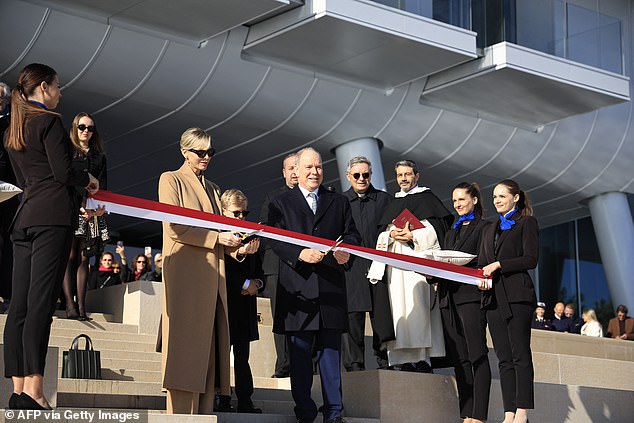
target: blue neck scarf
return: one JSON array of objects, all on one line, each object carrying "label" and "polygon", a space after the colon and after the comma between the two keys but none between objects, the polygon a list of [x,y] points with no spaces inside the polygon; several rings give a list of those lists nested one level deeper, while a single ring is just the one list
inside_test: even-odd
[{"label": "blue neck scarf", "polygon": [[38,101],[34,100],[27,100],[31,103],[41,106],[43,109],[48,110],[48,108],[42,103]]},{"label": "blue neck scarf", "polygon": [[471,212],[465,215],[460,216],[458,220],[453,224],[452,228],[455,229],[465,221],[471,221],[475,219],[475,214],[473,210]]},{"label": "blue neck scarf", "polygon": [[517,211],[517,209],[514,209],[503,216],[500,212],[500,229],[503,231],[509,230],[516,222],[513,220],[508,219],[513,216]]}]

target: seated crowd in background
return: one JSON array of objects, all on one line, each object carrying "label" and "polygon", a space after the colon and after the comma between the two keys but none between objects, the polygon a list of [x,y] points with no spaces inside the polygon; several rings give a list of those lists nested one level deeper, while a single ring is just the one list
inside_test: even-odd
[{"label": "seated crowd in background", "polygon": [[[575,305],[571,303],[564,305],[564,302],[557,302],[553,310],[554,314],[552,320],[545,317],[546,304],[543,302],[538,302],[534,314],[532,322],[532,328],[537,329],[571,333],[575,333],[587,336],[604,337],[604,330],[602,325],[597,318],[595,310],[590,308],[584,310],[582,314],[582,320],[577,317]],[[634,318],[627,317],[628,309],[624,304],[617,307],[617,316],[610,320],[608,326],[607,331],[605,336],[616,339],[629,340],[634,340]]]}]

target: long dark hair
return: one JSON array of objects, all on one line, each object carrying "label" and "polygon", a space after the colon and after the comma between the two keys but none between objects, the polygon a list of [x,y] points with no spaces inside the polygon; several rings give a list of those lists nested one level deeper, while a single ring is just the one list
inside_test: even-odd
[{"label": "long dark hair", "polygon": [[533,210],[530,201],[525,192],[521,190],[518,184],[514,181],[510,179],[505,179],[497,183],[496,185],[504,185],[513,196],[519,195],[519,199],[516,206],[521,216],[533,216]]},{"label": "long dark hair", "polygon": [[103,143],[97,128],[95,120],[89,113],[83,112],[79,112],[74,118],[72,122],[70,133],[70,138],[72,143],[75,150],[75,155],[83,154],[82,146],[81,145],[78,134],[78,127],[80,119],[84,117],[87,117],[93,121],[94,131],[89,141],[90,152],[91,151],[99,153],[103,153],[104,151]]},{"label": "long dark hair", "polygon": [[464,189],[469,196],[474,199],[477,199],[477,201],[474,205],[474,213],[478,218],[482,218],[484,214],[480,189],[478,184],[475,182],[469,183],[465,182],[461,182],[455,186],[452,190],[452,192],[457,189]]},{"label": "long dark hair", "polygon": [[25,136],[26,126],[31,118],[41,114],[50,114],[59,116],[59,114],[42,108],[28,101],[29,97],[33,96],[39,86],[44,82],[52,85],[57,75],[56,71],[52,68],[46,65],[37,63],[33,63],[22,69],[18,78],[18,82],[11,92],[11,122],[7,132],[6,147],[13,150],[20,151],[24,149],[25,145]]}]

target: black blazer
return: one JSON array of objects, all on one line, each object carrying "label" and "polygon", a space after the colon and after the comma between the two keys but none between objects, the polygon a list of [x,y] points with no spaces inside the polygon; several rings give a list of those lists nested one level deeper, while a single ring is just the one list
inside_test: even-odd
[{"label": "black blazer", "polygon": [[[273,330],[277,333],[308,330],[331,329],[347,330],[347,309],[344,266],[338,264],[332,254],[328,254],[320,263],[312,264],[299,261],[299,254],[305,247],[273,240],[268,240],[273,250],[280,258],[280,276],[276,294],[277,305],[275,312]],[[321,185],[318,194],[318,202],[316,214],[312,212],[300,189],[296,187],[277,197],[270,203],[267,222],[272,226],[335,241],[341,235],[345,243],[356,245],[360,244],[360,236],[355,226],[348,200],[343,195],[328,191]]]},{"label": "black blazer", "polygon": [[[107,163],[105,153],[100,153],[90,150],[87,155],[81,154],[79,155],[75,153],[74,157],[72,159],[72,166],[75,171],[80,173],[83,172],[88,172],[94,176],[99,182],[99,188],[105,190],[107,189]],[[86,197],[86,191],[80,187],[76,187],[76,194],[80,200]]]},{"label": "black blazer", "polygon": [[[498,260],[502,268],[493,274],[493,294],[496,302],[504,318],[511,318],[509,303],[529,303],[534,305],[536,301],[536,295],[532,280],[527,272],[537,266],[539,247],[538,234],[539,230],[537,220],[531,216],[518,216],[517,214],[512,217],[516,224],[506,231],[499,231],[499,220],[489,226],[483,231],[481,247],[478,259],[478,266],[483,267]],[[497,244],[495,240],[496,230],[500,232]]]},{"label": "black blazer", "polygon": [[242,295],[242,287],[246,279],[258,279],[263,280],[263,275],[260,257],[257,253],[247,255],[243,261],[239,262],[229,255],[225,255],[225,270],[227,291],[228,313],[231,344],[254,341],[259,339],[257,316],[257,309],[256,296]]},{"label": "black blazer", "polygon": [[[352,213],[356,228],[360,232],[362,246],[374,249],[376,245],[379,232],[379,221],[386,208],[394,198],[386,192],[377,190],[371,184],[364,197],[359,197],[352,188],[343,193],[350,203]],[[349,272],[346,273],[346,283],[349,312],[363,312],[372,310],[371,287],[367,275],[372,261],[356,257]]]},{"label": "black blazer", "polygon": [[[444,241],[445,249],[459,251],[476,255],[479,254],[483,230],[492,224],[482,219],[476,218],[467,225],[462,225],[447,232]],[[444,308],[449,306],[449,296],[453,300],[454,304],[462,304],[470,302],[475,302],[479,303],[481,300],[481,292],[477,286],[447,280],[443,280],[439,285],[439,290],[440,306]],[[471,262],[465,265],[467,267],[476,268],[478,264],[478,258],[475,257]]]},{"label": "black blazer", "polygon": [[74,224],[77,218],[76,214],[78,209],[73,191],[73,186],[86,187],[90,181],[87,173],[74,170],[71,165],[71,142],[59,116],[42,113],[32,118],[26,127],[25,147],[22,151],[8,150],[18,183],[24,191],[15,224],[17,229],[40,225],[49,226],[55,225],[70,226]]}]

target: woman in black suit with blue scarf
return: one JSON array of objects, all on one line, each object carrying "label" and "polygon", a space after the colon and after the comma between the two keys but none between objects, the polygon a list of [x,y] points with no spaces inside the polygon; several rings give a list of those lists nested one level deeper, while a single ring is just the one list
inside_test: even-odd
[{"label": "woman in black suit with blue scarf", "polygon": [[24,193],[13,223],[12,239],[14,251],[12,298],[4,331],[5,376],[13,380],[13,392],[9,400],[9,407],[23,409],[50,409],[43,392],[43,377],[52,318],[60,290],[73,236],[72,230],[79,206],[74,201],[73,186],[84,187],[90,194],[98,191],[98,181],[87,172],[76,172],[71,166],[71,143],[59,114],[52,111],[57,105],[61,96],[58,76],[54,69],[42,64],[30,64],[19,73],[18,83],[11,93],[11,124],[5,135],[5,144],[19,184]]},{"label": "woman in black suit with blue scarf", "polygon": [[[460,413],[464,423],[481,423],[487,420],[491,377],[486,340],[486,318],[485,311],[481,309],[481,293],[477,286],[456,282],[443,280],[439,285],[439,297],[447,354],[454,367],[458,392]],[[453,205],[459,217],[445,236],[444,248],[478,255],[482,233],[491,223],[482,219],[483,213],[480,190],[477,184],[463,182],[454,187],[452,195]],[[475,268],[478,263],[477,257],[465,266]]]},{"label": "woman in black suit with blue scarf", "polygon": [[496,354],[499,360],[500,381],[505,415],[504,423],[528,423],[527,410],[534,408],[534,390],[533,385],[534,373],[530,346],[532,314],[536,303],[536,298],[533,282],[527,271],[537,266],[539,245],[538,240],[538,222],[532,215],[532,208],[526,195],[515,181],[507,179],[496,184],[493,194],[494,205],[500,217],[499,221],[484,231],[479,257],[479,264],[483,269],[484,276],[490,276],[493,281],[492,288],[483,294],[483,304],[485,308],[490,331]]}]

